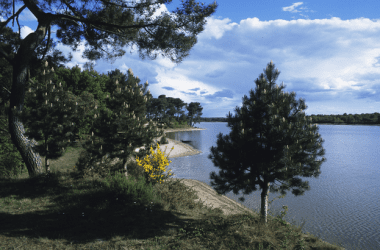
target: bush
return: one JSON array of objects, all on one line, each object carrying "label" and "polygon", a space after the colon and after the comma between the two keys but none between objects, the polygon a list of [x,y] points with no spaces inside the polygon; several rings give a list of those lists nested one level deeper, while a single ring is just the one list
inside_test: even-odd
[{"label": "bush", "polygon": [[114,201],[117,199],[119,202],[123,202],[125,204],[130,204],[133,202],[137,202],[143,205],[146,205],[153,201],[154,203],[161,200],[154,195],[152,184],[146,185],[145,179],[143,177],[139,177],[136,181],[133,177],[129,176],[126,178],[124,174],[121,172],[112,176],[109,174],[105,180],[103,181],[105,190],[110,198]]},{"label": "bush", "polygon": [[162,136],[159,142],[161,145],[164,144],[168,144],[169,143],[165,135],[163,136]]},{"label": "bush", "polygon": [[[143,160],[136,159],[138,165],[143,167],[145,171],[145,175],[147,182],[154,183],[152,184],[161,183],[165,181],[172,173],[170,173],[170,169],[168,175],[163,175],[164,172],[166,172],[166,168],[169,164],[167,157],[165,157],[163,153],[161,153],[159,144],[157,142],[157,153],[154,153],[152,146],[150,149],[151,155],[147,155]],[[172,151],[174,148],[173,146]]]},{"label": "bush", "polygon": [[[82,151],[79,158],[75,165],[78,171],[79,175],[85,178],[91,177],[96,179],[99,178],[105,178],[108,174],[110,172],[113,174],[122,169],[123,169],[122,162],[122,161],[117,163],[113,165],[111,165],[112,160],[113,161],[110,157],[106,158],[103,155],[103,159],[104,163],[100,162],[95,162],[92,158],[91,154],[87,151]],[[90,164],[92,159],[93,163],[94,164]]]},{"label": "bush", "polygon": [[0,178],[10,179],[19,177],[19,175],[21,175],[23,171],[27,171],[25,164],[21,164],[19,167],[13,160],[14,159],[6,158],[5,158],[3,162],[3,159],[0,165]]},{"label": "bush", "polygon": [[171,127],[174,128],[178,127],[179,123],[177,121],[173,121],[171,124]]},{"label": "bush", "polygon": [[78,160],[75,164],[76,167],[79,174],[83,176],[83,177],[90,171],[91,167],[89,164],[90,161],[92,157],[90,155],[87,151],[82,151]]},{"label": "bush", "polygon": [[127,173],[132,176],[136,179],[140,178],[138,177],[143,177],[145,180],[145,172],[144,168],[138,165],[136,161],[131,161],[133,162],[128,163],[127,168]]},{"label": "bush", "polygon": [[13,178],[17,178],[20,174],[27,169],[17,148],[13,143],[9,136],[7,136],[3,134],[1,134],[0,143],[0,159],[1,157],[0,166],[0,177],[8,179]]}]

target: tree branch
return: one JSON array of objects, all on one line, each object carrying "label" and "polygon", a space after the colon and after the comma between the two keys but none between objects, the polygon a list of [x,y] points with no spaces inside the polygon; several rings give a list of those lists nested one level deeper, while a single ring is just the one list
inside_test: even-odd
[{"label": "tree branch", "polygon": [[44,58],[47,52],[49,46],[51,33],[51,26],[49,25],[48,33],[48,37],[47,44],[45,48],[45,50],[43,54],[43,56],[41,60],[44,60]]},{"label": "tree branch", "polygon": [[[20,28],[18,20],[18,16],[27,6],[25,5],[21,7],[16,13],[10,17],[5,22],[1,22],[0,26],[0,30],[2,30],[7,24],[10,20],[16,16],[16,20],[18,24],[19,28],[19,37],[20,35]],[[7,52],[0,48],[0,55],[1,53],[3,58],[4,57],[13,67],[13,61],[10,57]]]},{"label": "tree branch", "polygon": [[14,14],[10,17],[4,22],[1,22],[0,29],[0,30],[4,28],[10,20],[12,20],[15,16],[19,17],[18,16],[27,6],[25,5],[23,6]]},{"label": "tree branch", "polygon": [[[138,6],[141,5],[145,6],[145,5],[147,3],[137,3],[137,5],[133,7],[129,7],[124,5],[119,5],[115,3],[110,2],[105,0],[100,0],[104,3],[106,3],[106,5],[112,5],[120,7],[132,9],[136,9],[140,7]],[[148,6],[150,5],[146,5],[147,6]],[[158,4],[157,2],[156,4]]]},{"label": "tree branch", "polygon": [[62,0],[71,11],[76,15],[84,19],[84,18],[81,14],[77,12],[75,8],[73,8],[69,3],[68,4],[66,0]]}]

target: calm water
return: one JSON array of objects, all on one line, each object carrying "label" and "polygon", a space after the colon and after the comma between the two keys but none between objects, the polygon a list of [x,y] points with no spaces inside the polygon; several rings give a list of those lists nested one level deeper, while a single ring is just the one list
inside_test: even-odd
[{"label": "calm water", "polygon": [[[365,250],[380,249],[380,152],[380,126],[346,125],[318,125],[321,136],[325,141],[322,145],[326,152],[324,157],[328,160],[321,165],[321,175],[317,178],[299,177],[303,180],[309,180],[310,191],[305,191],[305,195],[296,197],[289,190],[284,198],[275,200],[269,208],[276,216],[282,209],[282,205],[287,205],[289,209],[285,218],[288,222],[294,221],[296,225],[301,225],[303,221],[306,221],[302,231],[310,233],[330,243],[340,243],[348,250],[361,249]],[[210,185],[210,172],[214,171],[218,174],[219,170],[207,157],[210,153],[211,146],[216,147],[217,136],[220,132],[224,135],[229,135],[230,129],[226,123],[217,122],[211,123],[201,122],[197,127],[207,130],[170,133],[166,137],[177,140],[191,140],[190,144],[195,148],[203,152],[202,154],[178,158],[172,158],[169,167],[177,178],[195,179]],[[247,200],[241,204],[257,212],[260,210],[260,199],[261,189],[243,197]],[[242,196],[242,191],[236,196],[231,190],[226,196],[240,203],[238,198]],[[279,193],[269,193],[269,202],[282,194]]]}]

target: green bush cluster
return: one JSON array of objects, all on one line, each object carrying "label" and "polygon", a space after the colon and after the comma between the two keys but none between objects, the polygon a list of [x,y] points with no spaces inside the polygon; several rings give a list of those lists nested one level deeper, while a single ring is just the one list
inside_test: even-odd
[{"label": "green bush cluster", "polygon": [[20,176],[23,172],[27,171],[25,164],[22,164],[18,166],[17,165],[13,160],[9,158],[7,158],[3,159],[5,160],[1,159],[0,172],[0,178],[7,178],[11,179],[12,178],[16,178]]},{"label": "green bush cluster", "polygon": [[151,183],[147,184],[144,177],[140,176],[136,179],[131,176],[126,177],[121,171],[113,176],[110,175],[103,181],[104,185],[104,191],[109,195],[107,195],[112,201],[116,201],[116,200],[125,204],[130,204],[138,200],[139,204],[146,205],[152,202],[156,202],[161,200],[154,195],[153,188]]},{"label": "green bush cluster", "polygon": [[15,178],[20,177],[18,176],[22,174],[22,172],[27,171],[26,168],[25,164],[23,162],[22,158],[15,145],[13,145],[10,135],[4,135],[4,133],[0,132],[0,178]]},{"label": "green bush cluster", "polygon": [[165,135],[163,136],[162,136],[159,142],[161,145],[164,144],[168,144],[169,143]]},{"label": "green bush cluster", "polygon": [[173,123],[173,128],[176,128],[182,126],[187,125],[187,122],[185,121],[177,122],[179,121],[173,120],[172,125]]}]

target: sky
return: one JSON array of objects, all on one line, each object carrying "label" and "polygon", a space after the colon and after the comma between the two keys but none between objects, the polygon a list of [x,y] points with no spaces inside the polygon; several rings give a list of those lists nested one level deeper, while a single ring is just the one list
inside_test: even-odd
[{"label": "sky", "polygon": [[[235,107],[242,107],[242,97],[256,88],[255,81],[272,59],[276,68],[281,72],[276,82],[277,86],[283,83],[286,87],[283,92],[296,92],[296,100],[303,98],[307,106],[305,115],[330,114],[356,114],[380,112],[380,13],[380,0],[355,1],[351,0],[342,1],[334,0],[312,0],[305,2],[299,2],[284,0],[235,0],[216,0],[218,6],[214,14],[206,19],[205,29],[197,37],[198,41],[181,64],[177,65],[159,54],[155,60],[139,58],[137,45],[123,47],[126,53],[112,64],[102,59],[96,61],[94,69],[100,74],[117,69],[126,74],[129,67],[141,80],[140,84],[148,81],[150,91],[155,99],[160,95],[181,99],[186,103],[199,102],[203,108],[202,117],[226,117],[229,111],[235,115]],[[74,57],[66,66],[71,68],[77,65],[83,70],[87,59],[82,58],[86,43],[84,39],[76,52],[69,47],[58,43],[57,47],[67,58],[70,51]],[[19,17],[22,39],[37,29],[38,23],[33,14],[26,8]],[[162,12],[170,12],[181,7],[181,1],[174,0],[169,4],[160,5],[152,19]],[[11,20],[7,26],[18,33],[17,22],[13,28]],[[215,0],[207,0],[204,5],[212,4]],[[16,2],[16,12],[22,5]],[[59,26],[52,26],[52,32],[56,31]],[[57,42],[56,34],[52,33],[53,40]],[[3,15],[1,21],[7,20]]]}]

